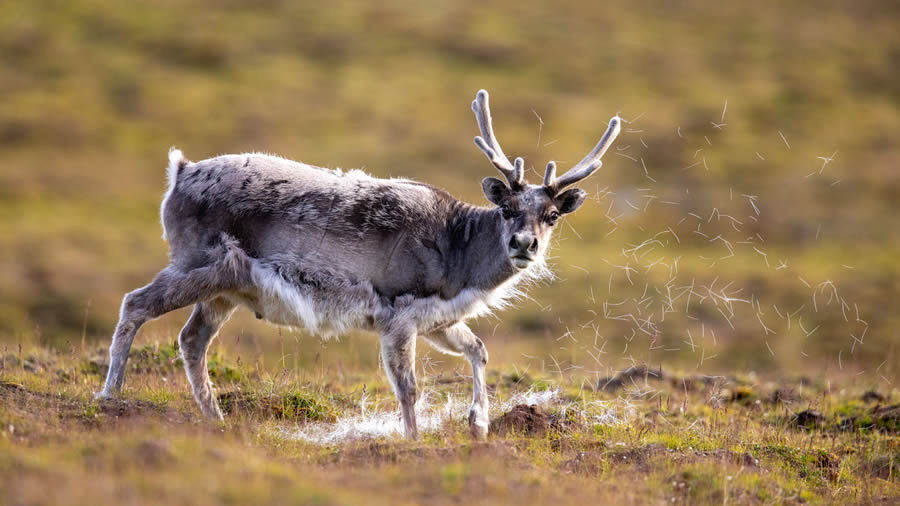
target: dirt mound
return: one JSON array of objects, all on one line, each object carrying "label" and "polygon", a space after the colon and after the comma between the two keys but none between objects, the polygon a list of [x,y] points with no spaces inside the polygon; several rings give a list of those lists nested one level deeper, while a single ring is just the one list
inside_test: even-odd
[{"label": "dirt mound", "polygon": [[875,402],[882,403],[886,401],[886,397],[876,391],[870,390],[864,393],[861,397],[861,401],[862,400],[867,403]]},{"label": "dirt mound", "polygon": [[820,412],[810,409],[808,409],[795,414],[790,420],[792,425],[796,427],[809,428],[815,428],[823,426],[826,418]]},{"label": "dirt mound", "polygon": [[104,415],[123,418],[127,418],[141,416],[150,414],[155,415],[165,414],[167,410],[165,408],[148,401],[131,399],[115,398],[100,399],[97,404],[98,411]]},{"label": "dirt mound", "polygon": [[502,436],[510,432],[519,433],[529,435],[540,435],[545,434],[550,426],[550,417],[538,406],[521,404],[512,408],[510,411],[491,421],[490,426],[490,433]]},{"label": "dirt mound", "polygon": [[838,431],[875,430],[886,433],[897,433],[900,429],[900,404],[885,406],[877,405],[868,410],[858,407],[844,408],[845,411],[828,417],[817,411],[808,409],[792,415],[789,422],[792,427],[803,429],[814,429]]}]

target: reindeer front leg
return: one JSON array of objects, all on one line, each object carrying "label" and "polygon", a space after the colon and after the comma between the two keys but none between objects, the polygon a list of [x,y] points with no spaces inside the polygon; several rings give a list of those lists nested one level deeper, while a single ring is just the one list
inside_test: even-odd
[{"label": "reindeer front leg", "polygon": [[413,440],[417,439],[418,435],[415,412],[414,410],[417,396],[417,389],[414,365],[415,356],[416,334],[415,329],[403,329],[393,328],[383,332],[381,336],[382,355],[385,371],[391,383],[398,401],[400,402],[406,437]]},{"label": "reindeer front leg", "polygon": [[489,402],[485,382],[485,369],[488,359],[488,353],[482,340],[476,336],[466,324],[458,323],[453,326],[430,333],[426,338],[439,350],[445,352],[453,354],[462,354],[471,362],[473,373],[473,400],[469,411],[468,420],[470,430],[473,436],[478,439],[485,439],[488,432],[489,420]]}]

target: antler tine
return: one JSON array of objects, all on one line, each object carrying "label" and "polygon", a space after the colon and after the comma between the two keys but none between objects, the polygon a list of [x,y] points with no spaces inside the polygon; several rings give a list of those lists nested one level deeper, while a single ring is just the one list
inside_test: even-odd
[{"label": "antler tine", "polygon": [[514,161],[514,170],[513,175],[516,182],[520,184],[524,181],[524,159],[521,157],[517,157]]},{"label": "antler tine", "polygon": [[543,182],[544,182],[544,186],[550,187],[553,185],[556,178],[556,163],[553,161],[551,161],[547,164]]},{"label": "antler tine", "polygon": [[520,164],[518,169],[511,164],[502,150],[493,131],[489,105],[489,97],[487,91],[482,89],[478,91],[472,105],[481,134],[474,139],[475,144],[482,150],[494,166],[504,175],[511,185],[520,185],[523,177],[523,171]]},{"label": "antler tine", "polygon": [[575,183],[589,176],[602,166],[601,158],[621,131],[621,120],[618,116],[614,116],[609,123],[608,128],[603,136],[594,148],[584,159],[571,169],[550,184],[547,184],[547,178],[545,175],[545,185],[554,187],[558,190]]}]

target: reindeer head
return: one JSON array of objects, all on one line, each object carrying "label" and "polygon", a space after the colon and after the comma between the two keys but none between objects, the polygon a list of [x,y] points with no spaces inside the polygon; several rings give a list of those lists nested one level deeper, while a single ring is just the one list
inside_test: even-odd
[{"label": "reindeer head", "polygon": [[560,177],[556,178],[556,165],[554,161],[548,162],[542,186],[529,184],[524,179],[524,161],[520,156],[511,164],[503,152],[493,132],[487,92],[481,89],[472,104],[481,134],[474,139],[476,144],[485,154],[491,162],[506,178],[506,182],[490,177],[483,179],[482,185],[486,198],[498,207],[503,222],[501,240],[506,247],[511,264],[518,269],[526,269],[535,260],[543,257],[554,226],[562,215],[574,212],[580,207],[586,196],[586,191],[576,188],[563,191],[567,187],[587,177],[602,166],[601,158],[621,130],[621,120],[616,116],[610,120],[607,131],[592,151],[579,163]]}]

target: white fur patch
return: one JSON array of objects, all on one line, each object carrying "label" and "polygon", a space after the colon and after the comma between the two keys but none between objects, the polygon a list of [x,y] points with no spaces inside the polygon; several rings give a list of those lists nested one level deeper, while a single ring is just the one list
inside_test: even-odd
[{"label": "white fur patch", "polygon": [[261,307],[255,309],[271,322],[285,325],[305,327],[309,332],[315,334],[319,332],[320,318],[310,297],[306,296],[285,281],[275,272],[260,266],[257,262],[252,262],[251,276],[255,285],[259,289],[258,299]]},{"label": "white fur patch", "polygon": [[[299,429],[286,427],[274,430],[284,439],[297,439],[324,445],[341,443],[354,440],[402,435],[404,431],[403,423],[398,411],[380,411],[368,412],[363,405],[361,413],[342,417],[334,423],[308,423]],[[434,432],[440,429],[452,415],[464,414],[466,404],[461,400],[449,396],[445,402],[440,404],[433,402],[434,393],[426,391],[419,396],[414,408],[416,415],[418,430],[423,433]]]},{"label": "white fur patch", "polygon": [[162,236],[163,240],[167,240],[167,237],[163,215],[166,203],[175,188],[179,164],[185,159],[181,150],[172,147],[169,151],[168,156],[169,163],[167,169],[167,190],[162,200],[160,208],[160,218],[163,231]]},{"label": "white fur patch", "polygon": [[[363,401],[360,413],[341,417],[334,423],[319,422],[306,424],[299,428],[283,426],[274,428],[275,435],[288,439],[301,440],[323,445],[338,444],[354,440],[401,436],[404,432],[403,423],[398,410],[369,412]],[[491,411],[497,415],[504,414],[518,404],[537,405],[547,408],[554,407],[563,412],[576,411],[581,418],[600,425],[616,425],[628,422],[634,415],[633,409],[621,400],[605,401],[594,401],[586,403],[564,403],[557,388],[544,390],[530,390],[516,394],[492,407]],[[422,392],[415,405],[417,423],[420,433],[439,432],[449,418],[466,419],[468,401],[450,395],[441,403],[436,392],[427,390]],[[482,421],[476,421],[476,425],[482,426]]]},{"label": "white fur patch", "polygon": [[354,328],[364,328],[365,317],[373,312],[374,301],[357,300],[342,307],[336,303],[326,307],[321,307],[313,296],[305,294],[272,270],[254,261],[251,264],[251,278],[257,289],[257,304],[253,304],[248,301],[241,301],[246,305],[263,316],[266,320],[276,324],[303,328],[312,334],[327,337],[343,334]]}]

